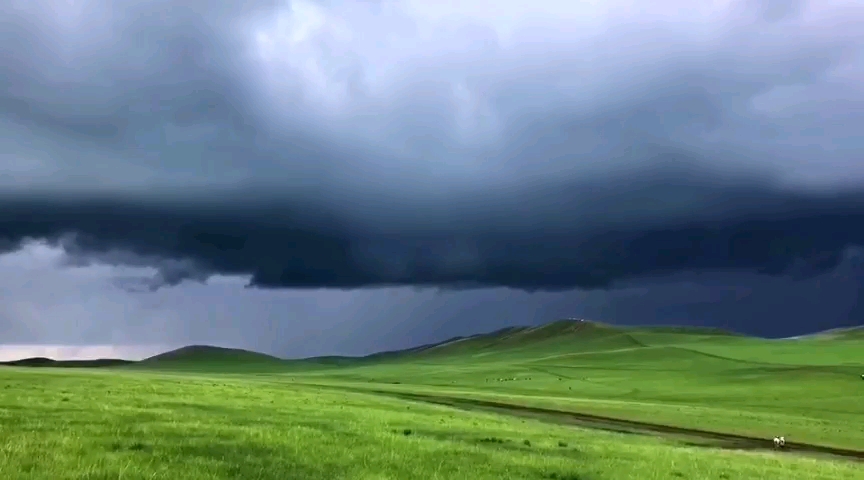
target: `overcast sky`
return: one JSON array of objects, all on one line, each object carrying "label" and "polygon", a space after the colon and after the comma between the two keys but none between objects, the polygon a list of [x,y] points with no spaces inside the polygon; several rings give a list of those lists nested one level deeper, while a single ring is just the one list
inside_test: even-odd
[{"label": "overcast sky", "polygon": [[864,322],[861,256],[864,227],[864,4],[853,0],[588,1],[250,1],[219,4],[194,0],[97,1],[10,0],[0,10],[0,260],[0,356],[138,356],[193,342],[245,347],[286,356],[369,353],[517,324],[537,324],[565,316],[616,322],[714,325],[775,337]]}]

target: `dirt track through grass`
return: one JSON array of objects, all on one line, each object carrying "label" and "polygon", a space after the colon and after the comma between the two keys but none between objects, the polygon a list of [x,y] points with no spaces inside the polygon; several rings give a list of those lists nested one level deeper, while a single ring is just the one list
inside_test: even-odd
[{"label": "dirt track through grass", "polygon": [[[409,400],[444,405],[465,410],[473,410],[480,409],[492,412],[527,417],[588,428],[625,433],[656,435],[671,437],[696,445],[736,450],[774,450],[773,439],[765,439],[725,433],[606,417],[602,416],[483,400],[449,396],[430,395],[358,388],[344,388],[345,390],[382,395]],[[787,441],[785,447],[779,451],[790,454],[816,455],[840,457],[855,461],[864,462],[864,451],[839,448]]]}]

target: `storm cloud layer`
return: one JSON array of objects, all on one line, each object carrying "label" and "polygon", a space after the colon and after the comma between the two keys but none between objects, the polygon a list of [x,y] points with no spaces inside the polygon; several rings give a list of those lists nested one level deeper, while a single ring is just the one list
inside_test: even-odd
[{"label": "storm cloud layer", "polygon": [[243,8],[174,1],[12,2],[0,7],[0,158],[0,248],[11,251],[27,238],[45,238],[63,245],[75,261],[157,267],[158,275],[138,281],[145,289],[221,275],[248,275],[257,287],[354,287],[393,285],[462,287],[505,286],[524,289],[603,288],[628,280],[691,271],[734,271],[810,277],[832,270],[864,240],[864,7],[853,1],[602,2],[512,1],[243,2]]},{"label": "storm cloud layer", "polygon": [[68,256],[62,249],[31,241],[19,251],[0,255],[0,359],[46,356],[65,359],[111,357],[135,359],[192,343],[249,349],[292,358],[320,355],[360,355],[436,342],[457,336],[488,332],[510,326],[539,325],[553,320],[570,317],[600,320],[622,325],[694,325],[724,328],[752,335],[786,337],[832,328],[860,324],[864,311],[859,292],[864,276],[862,256],[849,255],[835,270],[807,279],[749,274],[679,274],[646,283],[625,285],[608,290],[546,292],[529,292],[500,288],[462,290],[395,288],[339,290],[243,289],[244,279],[216,276],[205,285],[190,281],[144,295],[112,286],[118,279],[147,275],[150,269],[99,265],[63,265]]}]

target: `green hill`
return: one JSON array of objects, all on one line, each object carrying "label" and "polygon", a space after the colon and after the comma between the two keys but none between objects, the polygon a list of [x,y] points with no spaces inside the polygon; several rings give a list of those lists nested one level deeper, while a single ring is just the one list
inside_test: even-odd
[{"label": "green hill", "polygon": [[567,353],[642,347],[642,343],[631,335],[627,329],[598,322],[567,319],[535,327],[511,327],[490,333],[461,338],[435,345],[413,354],[413,358],[440,359],[450,357],[457,359],[468,356],[474,361],[494,361],[503,356],[525,358],[547,355],[551,352]]},{"label": "green hill", "polygon": [[631,348],[646,346],[646,340],[659,341],[664,338],[671,342],[690,342],[696,339],[713,338],[749,338],[741,334],[717,328],[680,326],[644,326],[632,327],[618,326],[600,322],[582,319],[565,319],[534,327],[510,327],[493,332],[454,339],[426,348],[424,353],[463,351],[473,349],[500,349],[504,350],[534,346],[545,346],[566,344],[578,350],[590,349]]},{"label": "green hill", "polygon": [[247,350],[204,345],[191,345],[153,356],[136,363],[136,366],[151,368],[177,368],[184,369],[188,368],[221,369],[233,367],[242,368],[285,365],[288,361],[269,355]]}]

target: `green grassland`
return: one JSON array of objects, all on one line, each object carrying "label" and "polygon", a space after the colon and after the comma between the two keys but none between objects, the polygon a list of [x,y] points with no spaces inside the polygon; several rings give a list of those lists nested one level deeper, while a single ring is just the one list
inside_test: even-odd
[{"label": "green grassland", "polygon": [[[0,478],[9,479],[490,479],[864,479],[864,335],[853,329],[788,340],[763,340],[710,329],[664,328],[620,328],[592,322],[563,321],[536,328],[513,328],[420,348],[359,358],[335,357],[288,361],[252,352],[199,346],[173,351],[141,362],[90,367],[43,360],[0,369]],[[784,434],[790,448],[773,452],[770,438]]]}]

